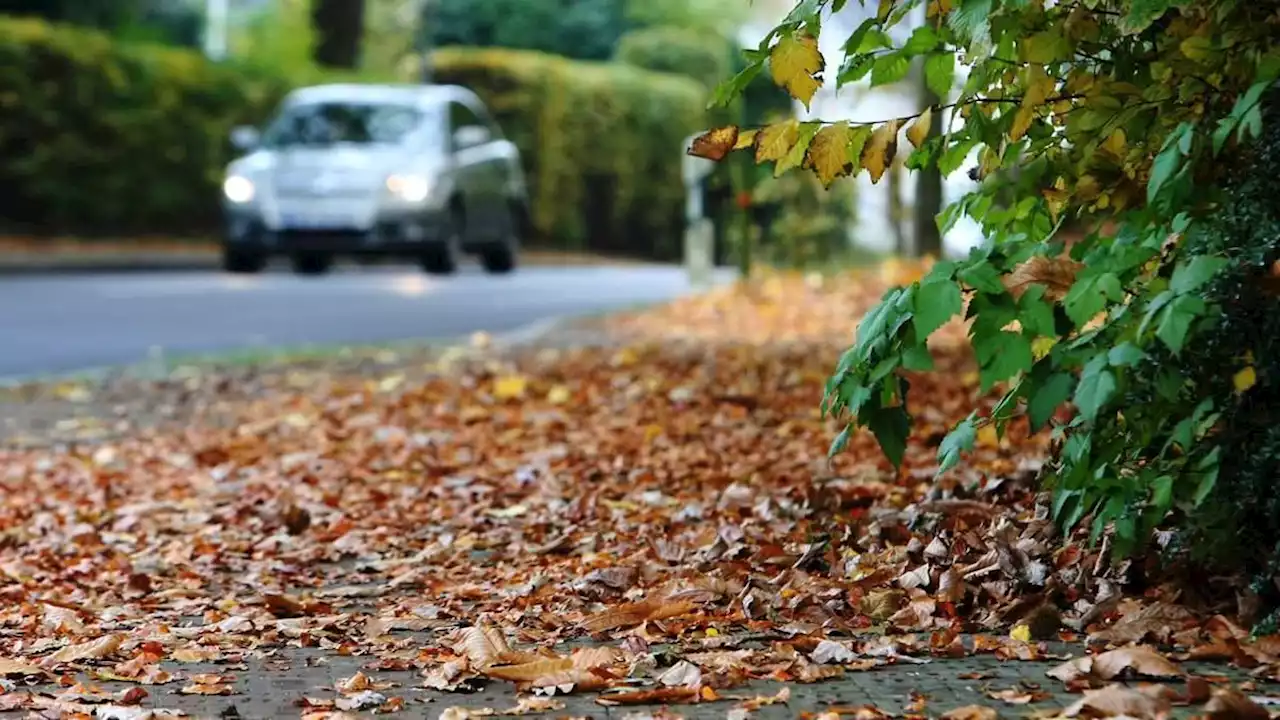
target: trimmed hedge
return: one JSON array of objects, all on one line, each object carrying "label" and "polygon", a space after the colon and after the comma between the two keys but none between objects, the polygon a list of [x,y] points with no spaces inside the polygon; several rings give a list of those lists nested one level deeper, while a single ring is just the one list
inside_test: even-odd
[{"label": "trimmed hedge", "polygon": [[614,59],[619,62],[648,70],[687,76],[701,83],[711,91],[730,76],[735,46],[723,38],[680,27],[657,26],[632,31],[622,36],[615,50]]},{"label": "trimmed hedge", "polygon": [[681,179],[682,139],[706,125],[706,90],[698,83],[683,77],[650,72],[620,64],[575,61],[536,52],[518,50],[445,48],[432,55],[436,82],[463,85],[478,93],[522,154],[530,189],[535,242],[560,248],[664,259],[679,258],[685,194]]},{"label": "trimmed hedge", "polygon": [[283,80],[237,68],[210,64],[196,52],[160,46],[115,43],[103,33],[31,19],[0,18],[0,183],[0,218],[10,231],[22,229],[48,233],[108,234],[205,232],[216,225],[222,167],[232,157],[227,136],[234,125],[265,119],[290,85]]}]

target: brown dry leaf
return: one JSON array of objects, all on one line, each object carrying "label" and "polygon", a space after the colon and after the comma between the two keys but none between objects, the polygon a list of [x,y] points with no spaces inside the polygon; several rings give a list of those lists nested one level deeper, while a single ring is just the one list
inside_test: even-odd
[{"label": "brown dry leaf", "polygon": [[1213,688],[1211,697],[1205,707],[1205,712],[1211,720],[1269,720],[1270,714],[1267,710],[1239,691],[1231,688]]},{"label": "brown dry leaf", "polygon": [[976,705],[969,705],[950,710],[942,715],[940,720],[996,720],[999,716],[997,710],[989,707]]},{"label": "brown dry leaf", "polygon": [[1015,298],[1019,298],[1033,283],[1045,287],[1044,298],[1056,302],[1064,298],[1074,283],[1075,277],[1084,266],[1080,263],[1076,262],[1067,257],[1052,258],[1041,256],[1033,256],[1018,266],[1008,275],[1003,278],[1004,285]]},{"label": "brown dry leaf", "polygon": [[1011,705],[1023,705],[1050,699],[1052,695],[1044,691],[1019,688],[1009,688],[1004,690],[989,691],[985,693],[989,698],[999,700]]},{"label": "brown dry leaf", "polygon": [[613,692],[602,694],[595,699],[597,703],[608,706],[675,703],[694,701],[700,696],[698,689],[689,687],[663,687],[643,690]]},{"label": "brown dry leaf", "polygon": [[20,677],[43,676],[48,675],[48,671],[38,665],[22,660],[6,658],[0,658],[0,677],[7,676]]},{"label": "brown dry leaf", "polygon": [[1156,602],[1138,608],[1122,617],[1110,627],[1090,635],[1092,641],[1121,644],[1138,643],[1150,640],[1163,643],[1175,632],[1194,617],[1190,611],[1183,607],[1161,602]]},{"label": "brown dry leaf", "polygon": [[1082,698],[1063,710],[1062,715],[1068,717],[1088,717],[1092,718],[1125,717],[1152,720],[1167,717],[1172,709],[1171,704],[1159,687],[1146,691],[1128,688],[1120,685],[1110,685],[1096,690],[1086,690]]},{"label": "brown dry leaf", "polygon": [[95,660],[107,658],[118,651],[125,639],[124,634],[112,634],[97,639],[66,647],[43,659],[40,664],[48,667],[64,663],[73,663],[85,660]]},{"label": "brown dry leaf", "polygon": [[179,689],[178,692],[185,695],[209,695],[218,696],[235,694],[234,688],[230,685],[222,682],[208,683],[193,682]]},{"label": "brown dry leaf", "polygon": [[596,633],[684,615],[695,609],[696,605],[690,601],[673,602],[657,600],[646,600],[639,602],[620,606],[590,618],[583,622],[583,627],[590,632]]},{"label": "brown dry leaf", "polygon": [[475,626],[459,629],[446,638],[455,652],[466,657],[474,668],[481,669],[499,662],[502,657],[512,652],[502,632],[496,628]]},{"label": "brown dry leaf", "polygon": [[1109,651],[1096,655],[1086,655],[1064,663],[1048,671],[1046,675],[1065,682],[1071,682],[1090,677],[1105,680],[1112,680],[1127,672],[1132,675],[1155,678],[1183,677],[1186,673],[1174,663],[1147,646],[1130,646]]}]

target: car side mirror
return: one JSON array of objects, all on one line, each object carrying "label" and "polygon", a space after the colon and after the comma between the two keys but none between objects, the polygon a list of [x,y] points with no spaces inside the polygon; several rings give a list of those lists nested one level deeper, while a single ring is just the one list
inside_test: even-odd
[{"label": "car side mirror", "polygon": [[232,130],[230,136],[231,144],[238,150],[244,152],[249,152],[257,148],[260,142],[260,135],[257,129],[250,126],[238,126]]},{"label": "car side mirror", "polygon": [[491,140],[491,134],[488,128],[478,125],[471,125],[458,128],[453,134],[455,149],[463,149],[473,147],[487,143]]}]

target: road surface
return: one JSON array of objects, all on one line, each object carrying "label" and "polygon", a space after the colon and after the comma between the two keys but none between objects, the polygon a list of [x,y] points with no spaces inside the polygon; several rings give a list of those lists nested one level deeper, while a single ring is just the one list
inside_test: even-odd
[{"label": "road surface", "polygon": [[159,347],[168,355],[199,354],[258,348],[383,342],[408,339],[457,337],[478,331],[505,332],[558,316],[590,313],[674,298],[691,290],[681,268],[648,266],[592,267],[528,267],[507,276],[490,276],[471,266],[450,277],[429,276],[412,267],[342,268],[324,277],[301,277],[283,271],[236,277],[216,272],[113,273],[0,277],[0,378],[73,371],[140,362]]}]

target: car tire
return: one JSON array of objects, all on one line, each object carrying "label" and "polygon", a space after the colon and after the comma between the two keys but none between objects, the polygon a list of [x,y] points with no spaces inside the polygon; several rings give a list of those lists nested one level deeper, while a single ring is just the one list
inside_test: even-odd
[{"label": "car tire", "polygon": [[515,270],[517,257],[514,243],[509,242],[495,244],[484,248],[480,254],[480,261],[485,271],[491,274],[507,274]]},{"label": "car tire", "polygon": [[262,271],[267,266],[267,257],[261,253],[225,248],[222,255],[222,267],[225,272],[236,274],[254,274]]},{"label": "car tire", "polygon": [[463,226],[464,221],[461,211],[456,208],[449,213],[449,221],[439,242],[432,242],[425,247],[420,258],[421,267],[425,272],[435,275],[448,275],[456,272],[460,263]]},{"label": "car tire", "polygon": [[292,264],[294,272],[301,275],[320,275],[326,273],[331,269],[333,262],[332,256],[322,253],[303,253],[292,256]]}]

